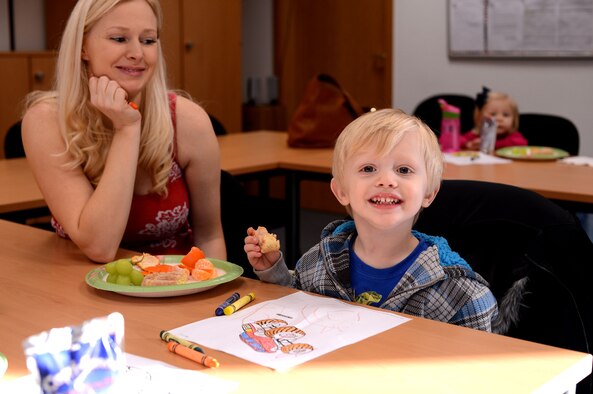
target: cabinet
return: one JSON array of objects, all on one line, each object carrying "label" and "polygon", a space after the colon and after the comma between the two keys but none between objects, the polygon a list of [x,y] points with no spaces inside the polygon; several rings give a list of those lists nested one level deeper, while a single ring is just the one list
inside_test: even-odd
[{"label": "cabinet", "polygon": [[242,128],[241,61],[241,0],[161,0],[164,16],[164,25],[162,37],[162,44],[167,63],[169,81],[172,87],[185,90],[210,113],[222,122],[228,132],[240,132]]},{"label": "cabinet", "polygon": [[0,54],[0,86],[2,86],[2,93],[0,96],[0,158],[4,158],[4,137],[9,128],[21,118],[23,107],[23,100],[28,92],[35,90],[47,90],[51,88],[55,67],[56,54],[52,52],[5,52]]}]

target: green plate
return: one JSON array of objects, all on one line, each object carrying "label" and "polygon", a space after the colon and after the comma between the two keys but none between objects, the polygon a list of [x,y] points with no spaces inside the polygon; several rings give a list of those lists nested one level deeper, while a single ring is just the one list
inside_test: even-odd
[{"label": "green plate", "polygon": [[4,354],[2,353],[0,353],[0,378],[2,378],[6,371],[8,366],[8,362]]},{"label": "green plate", "polygon": [[544,160],[555,160],[569,156],[569,153],[563,150],[551,147],[535,146],[514,146],[512,147],[507,147],[496,150],[496,155],[510,159],[539,161]]},{"label": "green plate", "polygon": [[[208,290],[223,283],[230,282],[243,274],[243,268],[235,264],[226,261],[210,258],[208,258],[216,268],[219,274],[216,278],[204,281],[194,281],[178,285],[156,286],[128,286],[115,284],[106,282],[107,275],[104,265],[98,268],[91,270],[86,276],[86,284],[97,289],[119,293],[125,295],[139,297],[169,297],[196,293]],[[183,255],[165,255],[163,263],[168,264],[175,265],[179,264]]]}]

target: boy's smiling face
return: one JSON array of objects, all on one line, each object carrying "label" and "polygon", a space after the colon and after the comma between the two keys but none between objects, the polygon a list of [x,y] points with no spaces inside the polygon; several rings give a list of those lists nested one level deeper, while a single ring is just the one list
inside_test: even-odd
[{"label": "boy's smiling face", "polygon": [[415,218],[421,207],[427,207],[436,195],[436,191],[429,192],[426,166],[421,148],[419,134],[412,132],[407,132],[400,141],[391,151],[384,155],[378,156],[377,149],[368,149],[355,153],[345,164],[343,178],[340,182],[332,180],[332,190],[340,203],[345,206],[349,205],[354,219],[358,222],[364,221],[376,229],[387,230],[402,226],[409,230],[413,227]]}]

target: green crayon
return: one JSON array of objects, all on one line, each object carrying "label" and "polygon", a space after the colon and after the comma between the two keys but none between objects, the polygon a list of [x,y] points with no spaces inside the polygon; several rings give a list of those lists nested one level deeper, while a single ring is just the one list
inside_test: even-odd
[{"label": "green crayon", "polygon": [[160,333],[160,337],[163,341],[168,342],[175,342],[187,347],[191,349],[204,354],[204,352],[202,348],[195,343],[191,341],[178,337],[168,332],[169,331],[162,330]]}]

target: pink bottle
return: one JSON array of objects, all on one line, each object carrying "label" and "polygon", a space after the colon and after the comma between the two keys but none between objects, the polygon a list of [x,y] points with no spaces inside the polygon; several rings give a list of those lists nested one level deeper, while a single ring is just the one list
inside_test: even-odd
[{"label": "pink bottle", "polygon": [[439,99],[438,102],[442,110],[442,118],[439,142],[441,146],[441,150],[444,152],[455,152],[460,150],[460,138],[461,130],[460,121],[460,109],[447,103],[444,99]]}]

